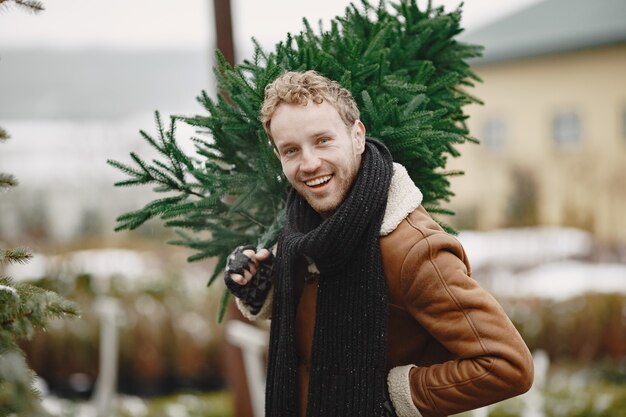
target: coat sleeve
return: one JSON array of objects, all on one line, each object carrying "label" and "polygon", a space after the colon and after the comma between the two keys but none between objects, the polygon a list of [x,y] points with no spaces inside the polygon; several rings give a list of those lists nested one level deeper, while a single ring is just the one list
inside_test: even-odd
[{"label": "coat sleeve", "polygon": [[469,268],[464,251],[458,240],[444,232],[418,229],[422,236],[406,255],[401,271],[401,283],[406,309],[420,325],[452,353],[455,359],[445,362],[422,367],[410,364],[392,369],[388,378],[391,399],[400,417],[409,416],[439,417],[474,409],[526,392],[532,384],[533,374],[532,357],[526,345],[498,302],[469,276]]}]

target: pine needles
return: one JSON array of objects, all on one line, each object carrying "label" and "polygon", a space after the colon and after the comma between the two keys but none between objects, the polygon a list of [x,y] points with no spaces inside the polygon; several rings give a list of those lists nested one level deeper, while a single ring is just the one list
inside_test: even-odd
[{"label": "pine needles", "polygon": [[43,11],[44,9],[43,3],[39,1],[29,0],[0,0],[0,11],[5,8],[11,5],[14,5],[25,10],[30,12],[37,13]]},{"label": "pine needles", "polygon": [[[26,363],[23,352],[18,344],[19,339],[29,339],[36,330],[43,330],[49,319],[68,316],[75,316],[79,314],[76,305],[53,292],[25,283],[14,283],[10,278],[0,276],[0,416],[10,416],[37,417],[48,414],[41,407],[39,394],[33,386],[35,374]],[[13,249],[0,249],[0,267],[6,264],[24,264],[32,258],[31,252],[26,248],[21,247]],[[40,2],[23,0],[0,0],[0,11],[11,3],[34,12],[44,10]],[[13,175],[0,172],[0,191],[5,191],[17,186],[17,181]],[[0,126],[0,144],[9,139],[9,134]]]}]

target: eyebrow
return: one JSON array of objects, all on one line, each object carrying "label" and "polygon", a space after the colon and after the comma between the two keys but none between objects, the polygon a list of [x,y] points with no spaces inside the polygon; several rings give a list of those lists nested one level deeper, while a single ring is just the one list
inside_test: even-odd
[{"label": "eyebrow", "polygon": [[332,132],[328,130],[321,130],[323,131],[319,131],[312,134],[311,136],[316,138],[322,136],[327,136],[332,134]]}]

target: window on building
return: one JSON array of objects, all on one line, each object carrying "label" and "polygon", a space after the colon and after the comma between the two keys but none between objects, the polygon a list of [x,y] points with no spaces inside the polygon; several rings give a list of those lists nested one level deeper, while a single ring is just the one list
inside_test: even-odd
[{"label": "window on building", "polygon": [[483,142],[485,146],[489,149],[494,150],[500,150],[504,147],[506,138],[506,129],[505,124],[502,119],[498,118],[491,118],[486,121],[483,127]]},{"label": "window on building", "polygon": [[562,112],[555,115],[552,122],[552,135],[554,143],[559,147],[566,148],[576,147],[580,142],[582,137],[581,130],[581,123],[578,114],[574,112]]}]

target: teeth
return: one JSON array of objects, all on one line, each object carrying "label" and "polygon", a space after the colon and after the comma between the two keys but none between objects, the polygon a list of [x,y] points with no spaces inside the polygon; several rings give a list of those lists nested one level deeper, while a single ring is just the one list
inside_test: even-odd
[{"label": "teeth", "polygon": [[315,186],[326,182],[330,180],[332,176],[328,175],[323,177],[322,177],[312,180],[306,182],[306,185],[309,186]]}]

